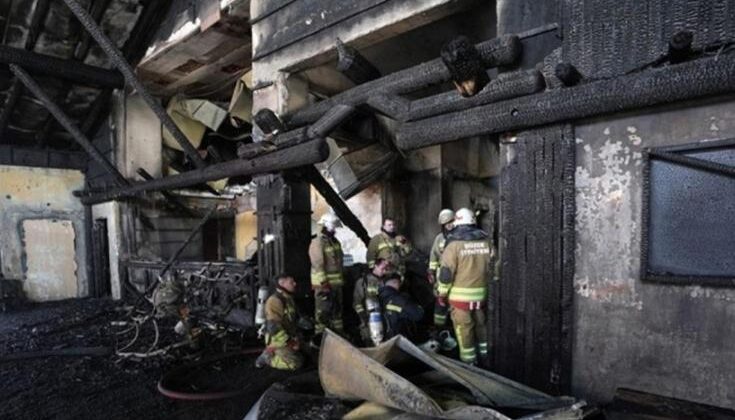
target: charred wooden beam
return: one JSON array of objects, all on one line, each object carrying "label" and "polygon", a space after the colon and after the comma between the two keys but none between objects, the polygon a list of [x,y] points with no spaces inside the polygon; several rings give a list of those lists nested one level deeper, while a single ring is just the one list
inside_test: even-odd
[{"label": "charred wooden beam", "polygon": [[401,149],[410,150],[476,136],[524,129],[547,124],[636,109],[657,105],[735,92],[735,55],[728,54],[650,70],[640,73],[630,74],[613,79],[603,80],[504,101],[404,124],[397,131],[397,144]]},{"label": "charred wooden beam", "polygon": [[258,111],[253,117],[254,124],[267,136],[274,136],[287,130],[284,124],[276,114],[272,110],[265,108]]},{"label": "charred wooden beam", "polygon": [[404,98],[397,95],[390,94],[379,92],[379,93],[367,99],[367,105],[379,112],[389,117],[403,122],[407,117],[410,108],[411,102]]},{"label": "charred wooden beam", "polygon": [[129,85],[138,92],[141,97],[156,115],[164,126],[174,138],[197,168],[204,168],[206,164],[194,147],[166,112],[162,106],[148,91],[135,74],[133,69],[120,51],[95,22],[92,16],[78,3],[74,0],[63,0],[66,5],[105,52],[109,59],[122,74]]},{"label": "charred wooden beam", "polygon": [[494,102],[540,92],[546,85],[542,74],[536,70],[530,70],[502,74],[492,81],[481,91],[476,95],[470,98],[465,98],[456,94],[456,92],[448,92],[420,99],[415,100],[410,103],[407,120],[412,121],[446,113],[459,111]]},{"label": "charred wooden beam", "polygon": [[[177,208],[186,214],[193,216],[198,215],[192,209],[188,207],[177,197],[167,191],[161,191],[161,194],[172,204]],[[148,172],[143,168],[138,168],[137,172],[140,177],[147,181],[153,181],[155,178]]]},{"label": "charred wooden beam", "polygon": [[[439,57],[437,59],[409,68],[363,84],[330,98],[305,108],[293,114],[287,120],[288,126],[301,126],[317,120],[336,105],[341,104],[353,106],[358,106],[366,103],[369,98],[380,92],[399,95],[419,90],[426,87],[446,82],[451,80],[451,74]],[[516,62],[520,56],[522,49],[521,41],[517,36],[508,35],[480,43],[476,47],[486,67],[510,65]]]},{"label": "charred wooden beam", "polygon": [[46,108],[71,135],[74,139],[90,156],[93,159],[111,175],[119,186],[127,186],[128,182],[120,173],[93,145],[66,114],[61,110],[32,78],[30,75],[17,65],[11,64],[10,69],[18,80],[42,102]]},{"label": "charred wooden beam", "polygon": [[685,61],[691,57],[692,53],[693,33],[690,31],[683,30],[675,33],[669,41],[669,50],[668,54],[670,62],[674,64]]},{"label": "charred wooden beam", "polygon": [[[24,44],[24,48],[27,52],[33,49],[43,28],[43,25],[49,10],[50,4],[50,0],[39,0],[36,4],[32,17],[27,37]],[[19,80],[14,80],[11,86],[2,111],[0,114],[0,138],[2,138],[7,128],[14,109],[23,92],[23,87]],[[6,17],[10,20],[10,13]]]},{"label": "charred wooden beam", "polygon": [[148,191],[179,189],[225,178],[237,176],[271,173],[321,162],[327,158],[329,153],[328,147],[323,139],[315,139],[299,145],[278,150],[258,157],[249,161],[237,160],[211,165],[206,168],[194,170],[175,175],[140,183],[134,183],[126,187],[111,189],[102,193],[89,195],[84,193],[76,193],[84,204],[95,204],[133,196]]},{"label": "charred wooden beam", "polygon": [[239,146],[237,151],[239,159],[251,159],[260,155],[264,154],[269,153],[277,149],[276,145],[270,141],[259,141],[261,142],[249,143],[243,144]]},{"label": "charred wooden beam", "polygon": [[349,208],[345,202],[322,175],[313,165],[300,171],[304,177],[319,193],[327,202],[339,219],[363,241],[366,246],[369,244],[370,238],[369,234],[360,221]]},{"label": "charred wooden beam", "polygon": [[486,70],[486,66],[481,55],[475,46],[466,36],[459,36],[448,43],[441,49],[441,58],[451,75],[452,81],[462,97],[471,97],[484,88],[489,82],[489,77]]},{"label": "charred wooden beam", "polygon": [[[140,60],[145,52],[146,48],[169,8],[171,4],[172,0],[157,0],[147,2],[144,7],[135,25],[131,31],[128,39],[122,49],[123,55],[128,62],[134,65]],[[82,125],[83,132],[91,137],[95,135],[104,121],[109,112],[112,89],[108,88],[101,91],[95,99],[90,107],[89,112]]]},{"label": "charred wooden beam", "polygon": [[337,39],[336,46],[338,57],[337,70],[343,74],[354,83],[358,85],[377,79],[381,77],[381,73],[369,60],[359,53],[356,49],[346,45],[339,39]]},{"label": "charred wooden beam", "polygon": [[109,70],[84,64],[74,60],[67,60],[6,46],[0,44],[0,64],[15,64],[36,75],[44,75],[67,80],[80,85],[97,87],[124,88],[124,79],[119,72]]},{"label": "charred wooden beam", "polygon": [[340,191],[340,196],[346,200],[350,198],[380,179],[389,172],[399,155],[396,153],[389,153],[380,159],[374,162],[366,169],[355,175],[357,179],[356,181]]},{"label": "charred wooden beam", "polygon": [[[91,38],[89,33],[80,27],[80,38],[77,42],[73,55],[73,60],[79,62],[83,62],[88,55],[91,45]],[[54,116],[48,115],[42,126],[42,130],[36,134],[36,147],[41,147],[47,140],[56,126]],[[99,23],[102,19],[111,1],[112,0],[100,0],[94,2],[91,6],[91,14],[95,22]],[[57,96],[58,102],[68,103],[68,99],[69,93],[72,87],[71,83],[67,82],[61,87],[59,95]],[[121,75],[118,75],[124,85],[124,80]],[[81,130],[86,133],[84,129]]]}]

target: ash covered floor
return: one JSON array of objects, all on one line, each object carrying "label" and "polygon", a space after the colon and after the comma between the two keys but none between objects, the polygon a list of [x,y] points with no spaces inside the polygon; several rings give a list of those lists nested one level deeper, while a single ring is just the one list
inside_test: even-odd
[{"label": "ash covered floor", "polygon": [[[142,361],[122,360],[115,355],[91,357],[63,357],[53,356],[7,361],[8,356],[23,353],[97,346],[115,348],[117,329],[110,322],[122,319],[121,304],[107,300],[86,299],[30,305],[0,315],[0,419],[106,419],[242,419],[250,408],[271,384],[285,378],[289,374],[270,369],[256,370],[253,366],[254,356],[236,356],[187,375],[186,379],[207,388],[246,389],[243,394],[229,399],[209,402],[178,401],[162,396],[157,389],[157,383],[162,374],[184,363],[180,361],[155,359],[146,359]],[[161,340],[176,339],[164,336],[172,329],[161,326]]]}]

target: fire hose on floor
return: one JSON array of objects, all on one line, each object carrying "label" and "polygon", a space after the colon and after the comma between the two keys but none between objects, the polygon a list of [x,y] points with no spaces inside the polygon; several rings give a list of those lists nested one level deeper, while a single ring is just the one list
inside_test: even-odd
[{"label": "fire hose on floor", "polygon": [[181,391],[172,389],[172,384],[175,383],[175,379],[183,374],[193,370],[231,357],[247,355],[255,355],[259,354],[263,351],[263,347],[253,347],[204,359],[192,364],[181,366],[163,375],[157,384],[157,388],[162,395],[172,399],[190,401],[210,401],[231,398],[247,392],[247,389],[228,390],[224,391],[198,392]]}]

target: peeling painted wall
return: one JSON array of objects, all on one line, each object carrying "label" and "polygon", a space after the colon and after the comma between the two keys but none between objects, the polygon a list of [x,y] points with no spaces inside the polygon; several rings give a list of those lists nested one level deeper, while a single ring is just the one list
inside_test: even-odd
[{"label": "peeling painted wall", "polygon": [[[7,166],[0,166],[0,232],[0,258],[3,277],[26,281],[27,256],[24,251],[23,228],[23,220],[41,220],[45,219],[69,222],[74,234],[74,261],[59,261],[60,266],[70,267],[74,265],[84,268],[86,247],[84,232],[84,213],[82,205],[72,192],[83,188],[83,175],[80,171]],[[73,291],[61,288],[65,292],[48,297],[85,296],[88,289],[86,271],[76,269],[76,279]],[[43,299],[42,294],[35,295],[31,293],[32,297]],[[37,278],[33,280],[36,284],[43,279]]]},{"label": "peeling painted wall", "polygon": [[575,395],[599,401],[609,401],[616,387],[629,387],[674,397],[735,409],[735,330],[732,326],[735,315],[735,289],[643,283],[640,278],[640,266],[643,151],[646,147],[666,146],[735,137],[735,103],[725,101],[679,109],[664,108],[659,112],[595,120],[577,126],[576,215],[575,332],[573,383]]}]

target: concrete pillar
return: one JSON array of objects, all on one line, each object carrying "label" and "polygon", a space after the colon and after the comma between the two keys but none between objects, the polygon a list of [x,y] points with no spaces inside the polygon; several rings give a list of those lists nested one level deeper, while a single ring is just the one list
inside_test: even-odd
[{"label": "concrete pillar", "polygon": [[[260,176],[256,179],[257,187],[257,214],[258,256],[259,272],[262,280],[269,280],[278,273],[286,272],[294,276],[299,284],[299,295],[306,295],[310,289],[310,266],[308,256],[308,248],[311,236],[311,214],[310,191],[308,183],[284,174]],[[271,83],[261,88],[256,88],[253,93],[253,113],[268,107],[280,116],[307,104],[308,98],[308,85],[302,80],[280,72]]]}]

